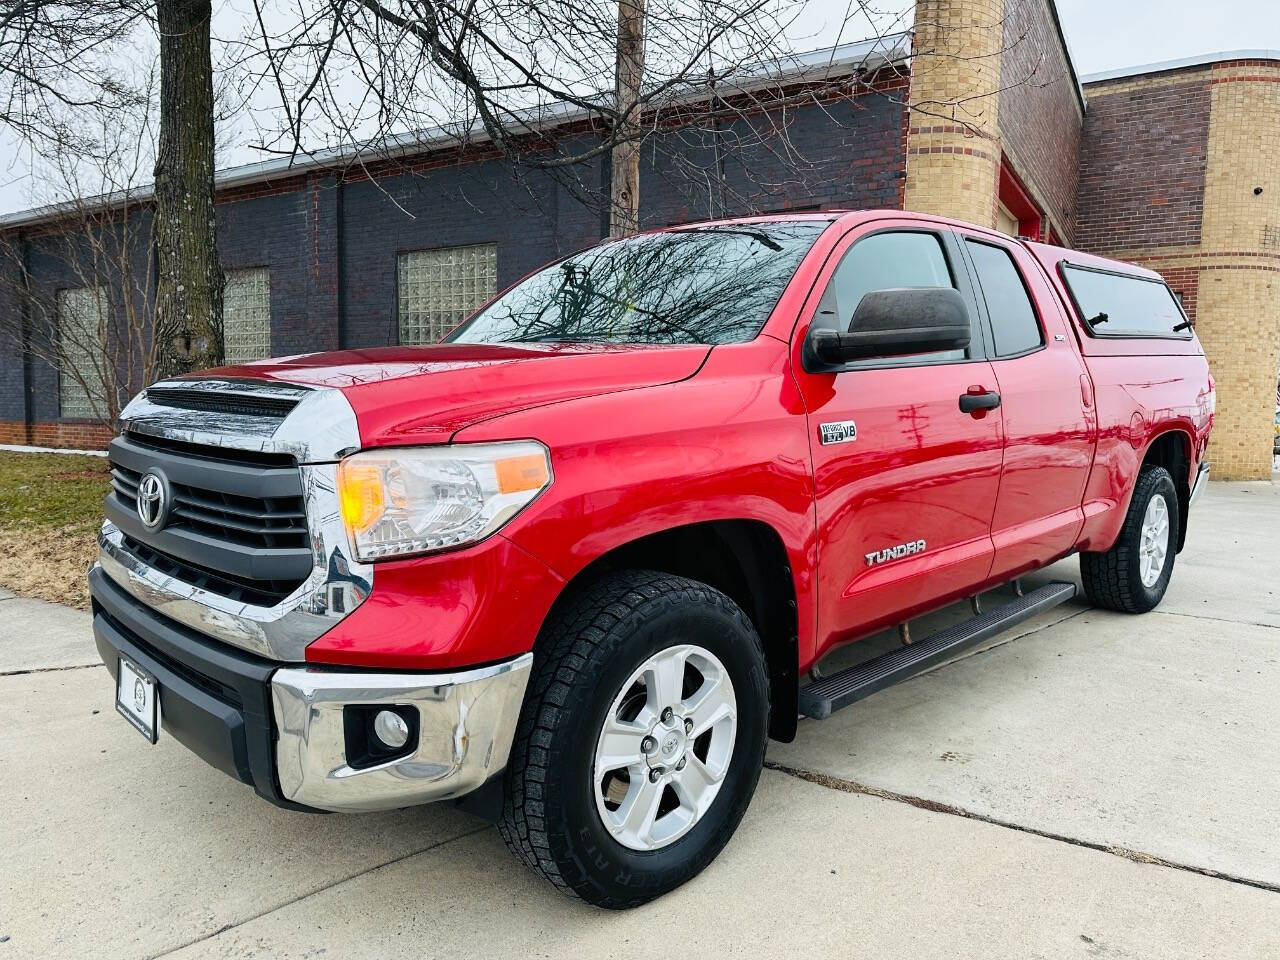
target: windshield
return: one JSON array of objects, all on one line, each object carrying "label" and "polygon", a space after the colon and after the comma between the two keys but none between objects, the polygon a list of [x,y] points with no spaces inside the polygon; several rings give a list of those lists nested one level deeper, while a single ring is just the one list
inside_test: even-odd
[{"label": "windshield", "polygon": [[756,336],[802,259],[829,221],[795,221],[719,225],[640,235],[601,245],[570,257],[527,278],[446,337],[446,343],[498,343],[545,341],[604,341],[616,343],[688,343],[721,344],[749,341]]}]

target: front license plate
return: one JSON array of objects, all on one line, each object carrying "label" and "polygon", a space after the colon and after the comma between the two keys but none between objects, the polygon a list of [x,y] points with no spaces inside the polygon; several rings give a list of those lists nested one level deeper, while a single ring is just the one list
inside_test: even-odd
[{"label": "front license plate", "polygon": [[119,660],[116,709],[123,716],[153,744],[158,741],[158,688],[155,678],[146,671],[122,656]]}]

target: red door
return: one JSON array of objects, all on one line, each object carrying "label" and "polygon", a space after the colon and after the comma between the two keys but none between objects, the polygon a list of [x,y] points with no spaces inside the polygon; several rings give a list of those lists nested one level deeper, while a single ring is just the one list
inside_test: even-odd
[{"label": "red door", "polygon": [[993,554],[990,527],[999,483],[1002,437],[1000,410],[961,412],[958,398],[969,391],[995,391],[995,376],[985,354],[981,323],[975,322],[971,349],[959,353],[854,362],[838,373],[807,373],[802,366],[802,342],[811,323],[846,326],[861,296],[874,288],[954,285],[976,311],[965,258],[954,235],[940,226],[934,231],[915,221],[878,220],[853,229],[834,250],[820,274],[793,334],[792,365],[806,408],[814,470],[818,537],[818,627],[814,651],[801,651],[802,666],[814,661],[831,647],[963,595],[988,576]]},{"label": "red door", "polygon": [[992,527],[995,556],[991,578],[1009,578],[1052,562],[1072,549],[1083,521],[1081,503],[1095,450],[1095,417],[1090,382],[1061,306],[1023,245],[984,233],[958,231],[972,271],[1001,402],[1005,436],[1004,460]]}]

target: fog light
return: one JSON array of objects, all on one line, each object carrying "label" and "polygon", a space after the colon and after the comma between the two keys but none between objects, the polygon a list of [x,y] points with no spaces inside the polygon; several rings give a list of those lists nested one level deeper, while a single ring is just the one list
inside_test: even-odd
[{"label": "fog light", "polygon": [[402,716],[390,710],[381,710],[375,715],[373,727],[375,735],[382,744],[393,750],[398,750],[406,744],[410,735],[410,728]]}]

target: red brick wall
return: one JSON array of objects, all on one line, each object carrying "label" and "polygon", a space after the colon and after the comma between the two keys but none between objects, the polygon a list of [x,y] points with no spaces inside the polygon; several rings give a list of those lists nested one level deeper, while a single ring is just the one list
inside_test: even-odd
[{"label": "red brick wall", "polygon": [[1001,56],[1001,96],[999,108],[999,130],[1003,147],[1036,203],[1045,208],[1050,221],[1066,244],[1072,241],[1075,218],[1076,185],[1080,159],[1082,114],[1074,79],[1061,38],[1047,0],[1008,0],[1003,28],[1003,50]]},{"label": "red brick wall", "polygon": [[1099,253],[1138,248],[1196,244],[1200,242],[1210,110],[1210,68],[1206,66],[1142,78],[1125,78],[1088,85],[1086,92],[1089,105],[1084,127],[1075,243],[1080,248]]},{"label": "red brick wall", "polygon": [[79,421],[55,422],[39,422],[32,424],[29,433],[27,424],[21,421],[0,421],[0,443],[49,447],[55,448],[96,450],[105,448],[114,435],[113,431],[99,423]]},{"label": "red brick wall", "polygon": [[1145,265],[1161,274],[1174,292],[1181,296],[1183,309],[1194,325],[1196,313],[1200,267],[1162,267],[1157,263],[1149,263]]}]

